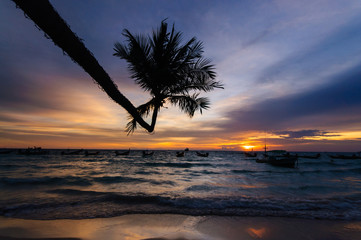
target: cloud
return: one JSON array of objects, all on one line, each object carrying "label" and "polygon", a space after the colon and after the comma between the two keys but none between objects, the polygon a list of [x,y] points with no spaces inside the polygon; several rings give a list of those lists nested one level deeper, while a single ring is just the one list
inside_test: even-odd
[{"label": "cloud", "polygon": [[312,118],[313,122],[307,122],[314,125],[309,127],[322,126],[326,127],[326,125],[336,127],[339,123],[351,125],[359,125],[361,118],[359,114],[361,110],[361,96],[360,92],[361,86],[361,69],[358,65],[357,67],[349,70],[333,78],[328,85],[302,93],[294,94],[282,97],[269,99],[252,105],[247,108],[230,111],[225,115],[229,120],[217,126],[229,131],[242,130],[257,130],[261,131],[270,130],[296,129],[302,127],[304,128],[306,120]]},{"label": "cloud", "polygon": [[238,151],[242,150],[239,144],[232,144],[228,145],[222,145],[220,146],[222,150],[229,151]]},{"label": "cloud", "polygon": [[275,138],[273,139],[267,139],[267,144],[270,150],[275,149],[281,148],[286,149],[290,151],[308,151],[321,152],[328,151],[332,152],[337,151],[354,152],[359,151],[360,147],[361,141],[356,139],[352,140],[338,140],[320,139],[294,138],[295,139],[289,138]]},{"label": "cloud", "polygon": [[341,135],[331,134],[330,133],[330,132],[318,130],[300,130],[298,131],[275,131],[274,134],[281,135],[282,138],[291,139],[298,139],[306,137],[310,137],[325,136],[329,136],[327,137],[334,136],[339,136]]},{"label": "cloud", "polygon": [[361,23],[361,19],[357,17],[333,30],[331,33],[326,33],[323,35],[317,37],[315,42],[307,44],[300,42],[298,47],[292,49],[292,53],[264,69],[260,74],[257,81],[261,83],[273,82],[286,80],[306,82],[310,80],[318,79],[328,72],[332,72],[331,65],[333,68],[342,66],[349,62],[360,61],[360,56],[361,46],[358,44],[361,40],[361,34],[359,30]]}]

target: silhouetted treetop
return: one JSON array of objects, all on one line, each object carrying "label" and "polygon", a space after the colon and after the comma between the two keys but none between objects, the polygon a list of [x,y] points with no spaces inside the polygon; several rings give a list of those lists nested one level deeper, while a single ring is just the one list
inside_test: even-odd
[{"label": "silhouetted treetop", "polygon": [[[177,106],[191,118],[198,109],[202,113],[202,109],[208,109],[210,103],[208,99],[204,97],[199,97],[200,92],[208,92],[218,88],[224,88],[220,82],[215,80],[216,74],[210,60],[203,58],[203,44],[194,37],[182,44],[182,33],[175,31],[174,23],[170,31],[168,31],[168,24],[164,21],[162,21],[159,28],[153,31],[152,36],[134,35],[127,29],[123,30],[123,35],[126,39],[125,43],[116,42],[114,48],[115,52],[114,55],[127,61],[131,76],[142,89],[150,93],[151,99],[146,103],[137,107],[139,113],[142,117],[146,117],[153,111],[153,118],[152,125],[156,124],[154,116],[158,113],[165,103],[168,102]],[[137,128],[137,123],[135,119],[130,116],[130,121],[127,126],[128,133],[132,132]]]}]

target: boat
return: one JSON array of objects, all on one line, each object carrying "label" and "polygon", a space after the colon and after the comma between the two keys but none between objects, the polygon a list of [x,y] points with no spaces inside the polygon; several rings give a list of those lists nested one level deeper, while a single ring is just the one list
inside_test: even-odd
[{"label": "boat", "polygon": [[62,150],[61,155],[78,155],[84,150],[82,149],[78,150],[70,151],[63,151]]},{"label": "boat", "polygon": [[27,149],[22,150],[18,150],[18,154],[23,155],[44,155],[49,153],[49,151],[45,150],[44,151],[41,147],[37,147],[36,146],[32,147],[28,147]]},{"label": "boat", "polygon": [[280,155],[287,154],[287,151],[285,150],[270,150],[272,151],[268,151],[268,153],[275,154],[276,156],[276,154]]},{"label": "boat", "polygon": [[253,152],[243,152],[246,158],[247,157],[257,157],[257,153]]},{"label": "boat", "polygon": [[361,156],[358,156],[355,154],[351,155],[352,156],[348,155],[327,155],[331,158],[338,159],[361,159]]},{"label": "boat", "polygon": [[182,152],[178,152],[176,153],[176,157],[184,157],[185,154],[183,150]]},{"label": "boat", "polygon": [[115,151],[115,153],[118,157],[120,155],[125,156],[130,154],[130,147],[128,150],[123,152]]},{"label": "boat", "polygon": [[196,152],[197,156],[204,157],[208,157],[209,155],[208,151],[207,153],[197,152],[199,151]]},{"label": "boat", "polygon": [[143,157],[152,156],[154,155],[154,151],[147,152],[149,151],[143,151],[142,153]]},{"label": "boat", "polygon": [[270,156],[269,159],[269,160],[267,163],[274,166],[284,167],[293,168],[295,167],[298,159],[298,156],[296,155],[288,155],[290,156],[278,157],[274,157]]},{"label": "boat", "polygon": [[0,151],[0,154],[8,154],[14,151],[12,150],[2,150],[4,151]]},{"label": "boat", "polygon": [[86,150],[85,152],[85,156],[92,156],[97,155],[101,152],[100,151],[92,152],[90,152]]},{"label": "boat", "polygon": [[298,160],[298,156],[297,155],[293,155],[275,156],[271,156],[267,154],[263,154],[263,158],[260,158],[255,161],[258,163],[266,163],[275,166],[284,167],[293,168],[295,167]]},{"label": "boat", "polygon": [[257,158],[256,161],[258,163],[267,163],[269,160],[269,156],[266,154],[262,154],[262,157]]},{"label": "boat", "polygon": [[[265,153],[261,155],[263,156],[255,161],[258,163],[266,163],[275,166],[291,168],[294,168],[298,162],[298,156],[296,155],[292,155],[284,150],[275,150],[267,152],[266,150],[267,148],[265,144]],[[282,153],[281,154],[281,155],[278,154]]]},{"label": "boat", "polygon": [[319,153],[315,155],[304,155],[298,156],[301,158],[313,159],[317,159],[322,155]]}]

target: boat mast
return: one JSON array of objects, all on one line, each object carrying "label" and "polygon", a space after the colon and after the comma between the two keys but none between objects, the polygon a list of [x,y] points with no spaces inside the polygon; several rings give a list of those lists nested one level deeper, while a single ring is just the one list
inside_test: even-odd
[{"label": "boat mast", "polygon": [[265,135],[265,147],[264,145],[265,155],[267,152],[266,139],[266,132]]}]

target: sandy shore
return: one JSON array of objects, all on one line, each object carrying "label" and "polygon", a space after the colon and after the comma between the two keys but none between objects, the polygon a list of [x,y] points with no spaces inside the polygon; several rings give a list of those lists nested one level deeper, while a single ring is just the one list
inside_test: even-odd
[{"label": "sandy shore", "polygon": [[212,216],[198,217],[179,215],[169,215],[129,215],[111,218],[86,219],[82,220],[28,220],[0,217],[0,240],[37,239],[77,240],[75,239],[94,240],[133,240],[137,239],[150,240],[168,240],[172,239],[181,240],[199,239],[206,240],[245,240],[249,239],[288,240],[361,240],[361,222],[352,222],[320,220],[311,220],[284,218],[246,217],[224,217]]}]

